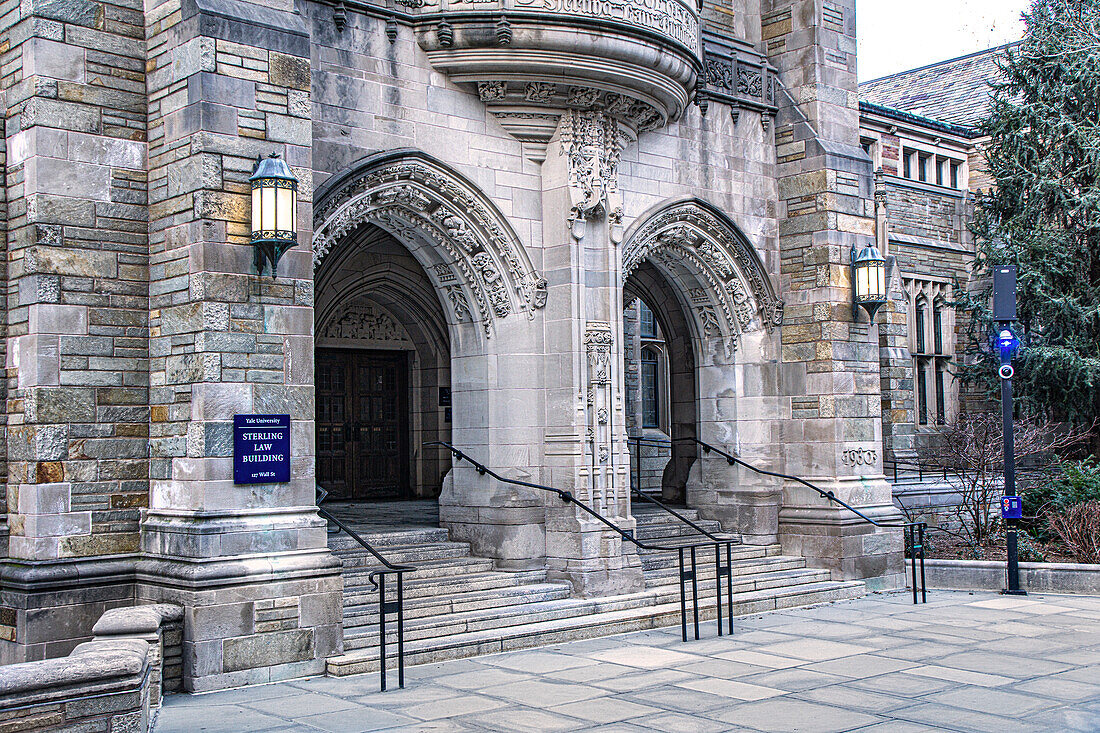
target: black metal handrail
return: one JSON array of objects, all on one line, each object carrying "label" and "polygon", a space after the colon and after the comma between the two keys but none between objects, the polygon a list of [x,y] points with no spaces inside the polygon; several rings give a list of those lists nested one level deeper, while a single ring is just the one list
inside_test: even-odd
[{"label": "black metal handrail", "polygon": [[[379,641],[380,689],[384,692],[387,688],[386,625],[387,615],[395,614],[397,627],[397,662],[399,682],[399,688],[404,688],[404,606],[403,577],[405,573],[417,571],[415,566],[395,564],[385,558],[361,536],[345,523],[320,505],[329,497],[329,492],[318,484],[317,513],[346,533],[383,565],[383,569],[375,570],[368,574],[368,579],[372,586],[379,594]],[[391,601],[386,598],[386,575],[396,575],[396,598]]]},{"label": "black metal handrail", "polygon": [[[716,542],[725,542],[729,539],[716,536],[657,499],[642,492],[640,486],[640,466],[638,472],[638,482],[631,488],[634,493],[644,500],[656,505],[693,529],[697,532]],[[635,436],[636,437],[628,437],[628,443],[634,443],[639,445],[638,455],[640,455],[640,444],[644,443],[650,445],[672,445],[666,441]]]},{"label": "black metal handrail", "polygon": [[911,469],[915,469],[918,474],[918,480],[923,481],[925,474],[942,474],[944,482],[948,480],[948,467],[944,465],[914,463],[892,459],[883,459],[884,468],[890,463],[893,467],[893,481],[898,483],[899,477],[899,467],[905,467]]},{"label": "black metal handrail", "polygon": [[[680,546],[668,546],[644,542],[634,537],[632,533],[622,529],[576,498],[570,491],[502,476],[449,443],[442,441],[431,441],[423,445],[445,447],[456,459],[468,461],[480,475],[487,475],[503,483],[554,493],[565,503],[572,504],[616,533],[622,539],[643,550],[656,551],[677,551],[680,565],[681,620],[683,641],[687,642],[687,631],[686,584],[690,581],[692,588],[692,600],[694,620],[694,638],[699,639],[699,613],[696,552],[699,547],[714,547],[715,555],[718,635],[723,635],[722,614],[722,577],[727,580],[728,620],[729,634],[733,634],[732,549],[733,540],[717,538],[712,542]],[[726,564],[722,565],[720,548],[721,544],[726,546]],[[685,550],[690,551],[690,571],[687,565]],[[710,538],[714,536],[704,531]]]},{"label": "black metal handrail", "polygon": [[694,443],[703,449],[705,455],[714,452],[724,457],[729,465],[739,465],[758,474],[793,481],[809,488],[830,501],[838,504],[847,509],[865,521],[879,528],[901,529],[905,532],[911,551],[914,605],[918,602],[918,568],[917,564],[919,552],[919,591],[923,602],[927,602],[927,590],[925,584],[925,566],[924,537],[928,524],[924,522],[890,523],[877,521],[835,496],[834,492],[825,490],[799,477],[758,468],[723,450],[694,437],[683,437],[666,441],[653,441],[669,445],[678,441]]}]

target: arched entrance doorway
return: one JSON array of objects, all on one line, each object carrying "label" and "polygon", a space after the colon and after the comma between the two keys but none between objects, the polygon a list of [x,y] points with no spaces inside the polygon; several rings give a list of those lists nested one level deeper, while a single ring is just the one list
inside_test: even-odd
[{"label": "arched entrance doorway", "polygon": [[[623,241],[623,303],[639,302],[653,313],[667,358],[667,433],[673,444],[661,474],[661,493],[665,499],[683,501],[703,517],[720,521],[725,529],[739,532],[746,542],[771,543],[777,539],[780,487],[775,481],[738,470],[713,456],[703,458],[694,438],[757,462],[780,467],[783,441],[777,434],[784,399],[779,390],[780,344],[776,327],[782,320],[783,306],[767,273],[779,267],[766,268],[758,251],[739,228],[716,207],[695,198],[683,198],[659,206],[633,224]],[[638,338],[635,397],[627,402],[644,408],[641,355],[647,339]],[[635,431],[645,433],[644,421]]]},{"label": "arched entrance doorway", "polygon": [[345,236],[335,251],[330,253],[316,274],[316,333],[317,479],[337,499],[437,499],[450,462],[440,448],[423,446],[434,441],[450,441],[452,422],[449,337],[446,316],[426,273],[410,252],[389,233],[367,223]]},{"label": "arched entrance doorway", "polygon": [[[686,483],[698,450],[688,441],[696,436],[699,419],[696,381],[694,324],[689,321],[673,287],[654,265],[647,261],[639,264],[624,285],[624,340],[628,432],[631,438],[642,438],[631,442],[632,485],[648,493],[659,494],[664,501],[680,504],[686,503]],[[660,445],[670,441],[671,446]]]},{"label": "arched entrance doorway", "polygon": [[[547,284],[534,267],[507,220],[484,194],[466,178],[419,150],[398,150],[372,156],[325,182],[315,197],[313,247],[317,325],[319,476],[331,476],[342,467],[364,474],[344,478],[359,487],[348,494],[364,498],[398,495],[439,498],[439,524],[450,531],[451,540],[470,542],[476,555],[495,558],[501,567],[524,568],[545,564],[544,498],[480,475],[467,464],[453,465],[447,449],[427,444],[440,440],[450,442],[492,466],[525,465],[517,453],[533,441],[514,444],[532,431],[530,413],[538,407],[525,379],[503,380],[497,364],[517,353],[539,353],[530,321],[546,303]],[[334,436],[340,436],[359,457],[348,459]]]}]

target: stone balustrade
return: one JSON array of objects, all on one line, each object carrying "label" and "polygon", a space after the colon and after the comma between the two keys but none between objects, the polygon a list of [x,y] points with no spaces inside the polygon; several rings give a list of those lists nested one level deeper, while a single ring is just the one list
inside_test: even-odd
[{"label": "stone balustrade", "polygon": [[149,644],[141,639],[120,638],[79,644],[68,657],[0,666],[0,729],[7,731],[97,730],[138,732],[150,730],[153,655]]},{"label": "stone balustrade", "polygon": [[180,689],[181,672],[182,608],[169,603],[112,609],[104,613],[93,629],[94,640],[78,645],[67,657],[0,666],[0,731],[102,730],[111,732],[140,733],[150,730],[164,692]]}]

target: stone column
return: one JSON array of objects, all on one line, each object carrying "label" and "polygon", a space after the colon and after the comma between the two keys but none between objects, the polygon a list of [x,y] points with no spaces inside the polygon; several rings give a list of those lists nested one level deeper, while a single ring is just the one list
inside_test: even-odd
[{"label": "stone column", "polygon": [[[791,400],[791,444],[786,452],[785,472],[804,477],[878,519],[898,519],[881,466],[882,433],[878,325],[869,325],[865,312],[853,319],[849,251],[875,242],[871,163],[860,148],[854,0],[764,0],[761,37],[784,85],[776,131],[780,226],[781,271],[787,307],[782,333],[782,361],[800,373],[784,370],[787,380],[798,379],[798,389],[785,385]],[[785,551],[805,556],[815,565],[832,569],[836,577],[868,579],[875,586],[895,586],[901,582],[902,540],[899,530],[878,531],[849,512],[796,485],[786,485],[778,530]]]},{"label": "stone column", "polygon": [[0,664],[66,655],[81,640],[90,638],[93,623],[106,608],[133,602],[132,560],[121,560],[138,549],[138,518],[148,499],[148,408],[145,39],[140,5],[90,1],[74,3],[27,3],[7,9],[0,38],[8,65],[4,77],[7,227],[6,252],[7,510],[10,527],[9,560],[0,567]]},{"label": "stone column", "polygon": [[[622,212],[616,185],[618,157],[629,131],[604,112],[566,110],[550,143],[543,167],[543,210],[546,278],[550,284],[545,316],[547,365],[546,473],[554,487],[570,490],[582,502],[623,529],[634,529],[629,507],[629,452],[627,448],[624,386],[620,240]],[[546,524],[547,561],[551,576],[570,579],[579,595],[591,596],[633,591],[644,586],[635,550],[608,528],[576,508],[550,498]]]},{"label": "stone column", "polygon": [[[310,47],[305,27],[290,2],[264,4],[149,0],[146,9],[149,54],[150,188],[151,480],[150,507],[143,526],[139,594],[142,600],[174,603],[185,607],[184,686],[191,691],[207,690],[320,673],[327,657],[342,650],[340,563],[328,552],[325,526],[315,512],[314,446],[312,229]],[[284,254],[276,276],[255,274],[250,236],[249,176],[258,156],[281,152],[300,180],[298,219],[299,245]],[[291,482],[237,486],[232,475],[232,419],[237,413],[288,413],[291,418]]]}]

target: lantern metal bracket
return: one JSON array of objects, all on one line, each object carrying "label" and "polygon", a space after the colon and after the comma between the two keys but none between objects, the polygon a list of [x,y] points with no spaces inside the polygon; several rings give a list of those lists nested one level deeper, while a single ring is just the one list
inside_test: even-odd
[{"label": "lantern metal bracket", "polygon": [[294,245],[290,242],[257,241],[252,243],[254,248],[254,262],[258,275],[263,276],[265,267],[269,264],[272,278],[276,278],[278,262],[286,251]]}]

